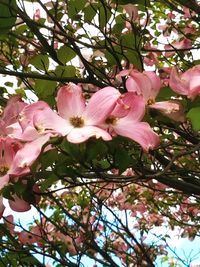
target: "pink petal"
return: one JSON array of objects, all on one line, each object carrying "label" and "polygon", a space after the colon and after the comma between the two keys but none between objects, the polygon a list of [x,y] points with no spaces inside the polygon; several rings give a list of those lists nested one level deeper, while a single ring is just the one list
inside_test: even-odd
[{"label": "pink petal", "polygon": [[188,95],[189,91],[189,82],[186,80],[181,78],[177,71],[178,70],[174,67],[171,72],[170,77],[169,84],[172,89],[173,90],[177,93],[183,95]]},{"label": "pink petal", "polygon": [[14,202],[13,200],[9,200],[9,203],[10,207],[13,211],[20,212],[24,212],[30,210],[31,208],[30,204],[25,201],[24,200],[20,198],[15,195],[16,196],[12,196],[14,197]]},{"label": "pink petal", "polygon": [[20,114],[20,117],[19,122],[23,130],[24,129],[29,125],[32,124],[33,117],[36,113],[41,111],[45,109],[50,109],[49,105],[46,102],[42,101],[38,101],[36,102],[31,104],[25,107]]},{"label": "pink petal", "polygon": [[50,109],[46,109],[40,112],[37,112],[33,118],[33,123],[34,127],[38,129],[39,132],[43,133],[50,132],[60,135],[64,136],[68,134],[73,128],[73,127],[69,122],[69,121],[64,119],[58,115],[52,110],[49,108]]},{"label": "pink petal", "polygon": [[124,103],[124,95],[122,95],[117,101],[115,106],[113,110],[110,115],[111,116],[118,118],[121,118],[127,116],[127,114],[128,114],[130,110],[130,106]]},{"label": "pink petal", "polygon": [[14,123],[6,127],[6,132],[9,137],[18,139],[22,139],[22,128],[20,124],[18,123],[20,122],[15,122],[17,123]]},{"label": "pink petal", "polygon": [[68,119],[75,116],[81,116],[85,108],[85,100],[83,97],[82,91],[81,87],[76,85],[72,83],[70,83],[66,86],[64,86],[59,89],[57,96],[57,106],[58,112],[61,117],[65,119]]},{"label": "pink petal", "polygon": [[12,144],[14,143],[12,139],[8,138],[0,138],[0,166],[5,166],[10,167],[12,163],[15,154],[15,150],[14,152]]},{"label": "pink petal", "polygon": [[193,98],[198,95],[200,95],[200,73],[199,71],[198,75],[194,75],[190,77],[189,85],[190,87],[190,95],[189,93],[188,97]]},{"label": "pink petal", "polygon": [[111,111],[112,111],[115,105],[117,100],[120,96],[120,94],[118,90],[113,87],[106,87],[102,89],[101,89],[95,93],[93,95],[89,101],[84,113],[83,112],[83,117],[85,120],[86,125],[97,125],[103,122]]},{"label": "pink petal", "polygon": [[158,110],[168,117],[176,121],[183,122],[185,121],[184,109],[180,102],[175,100],[169,100],[171,101],[156,102],[156,103],[149,106],[151,108],[157,109]]},{"label": "pink petal", "polygon": [[[28,125],[24,130],[20,137],[18,135],[18,139],[22,140],[23,141],[30,142],[36,139],[40,136],[40,134],[36,129],[36,128],[31,125]],[[16,135],[15,138],[17,138]]]},{"label": "pink petal", "polygon": [[0,118],[0,136],[6,136],[7,134],[6,123],[2,120],[4,119]]},{"label": "pink petal", "polygon": [[13,162],[13,169],[16,170],[14,169],[18,170],[18,168],[24,168],[28,166],[31,166],[32,164],[37,158],[41,152],[43,145],[48,142],[50,138],[53,135],[50,133],[48,134],[42,135],[38,138],[31,142],[25,144],[24,147],[17,152]]},{"label": "pink petal", "polygon": [[[13,236],[15,232],[14,229],[15,228],[14,219],[13,215],[7,215],[9,216],[5,216],[4,219],[3,219],[6,226],[9,231]],[[1,199],[0,201],[1,203]]]},{"label": "pink petal", "polygon": [[129,109],[129,113],[127,114],[126,119],[129,120],[129,119],[133,122],[131,123],[139,121],[144,117],[145,111],[145,103],[143,97],[135,94],[136,93],[129,92],[127,93],[125,93],[122,97],[123,102],[127,107],[131,107]]},{"label": "pink petal", "polygon": [[1,218],[5,209],[5,207],[3,203],[3,198],[4,197],[0,196],[0,218]]},{"label": "pink petal", "polygon": [[10,180],[9,175],[7,174],[1,177],[0,178],[0,190],[5,186],[7,186]]},{"label": "pink petal", "polygon": [[121,82],[122,81],[121,77],[128,76],[130,74],[131,70],[132,69],[125,69],[121,71],[116,75],[116,79],[120,81]]},{"label": "pink petal", "polygon": [[151,81],[148,76],[143,73],[139,72],[134,70],[134,71],[131,72],[130,75],[135,81],[136,82],[138,87],[139,87],[140,93],[141,94],[142,94],[146,101],[147,101],[150,94],[152,88],[152,84]]},{"label": "pink petal", "polygon": [[67,140],[72,143],[80,143],[84,142],[90,138],[91,137],[95,137],[96,139],[101,138],[106,141],[108,141],[112,139],[112,138],[109,133],[100,128],[93,126],[84,126],[86,127],[78,128],[74,128],[67,136]]},{"label": "pink petal", "polygon": [[23,109],[24,107],[28,105],[29,104],[24,103],[19,95],[15,95],[17,96],[12,96],[8,101],[6,106],[3,112],[2,119],[5,121],[6,125],[12,124],[12,123],[16,122],[17,118],[19,114]]},{"label": "pink petal", "polygon": [[157,134],[152,130],[148,123],[144,122],[137,122],[133,123],[132,121],[125,119],[127,118],[121,118],[123,119],[119,119],[118,123],[114,126],[113,127],[114,131],[119,135],[127,137],[131,139],[140,144],[145,151],[147,151],[150,149],[156,148],[159,144],[159,138]]},{"label": "pink petal", "polygon": [[149,99],[153,99],[154,100],[158,94],[160,90],[161,84],[161,82],[160,77],[157,76],[155,72],[151,71],[144,71],[143,73],[149,78],[152,85],[152,87],[149,93],[149,94],[150,95],[145,97]]},{"label": "pink petal", "polygon": [[135,79],[131,77],[129,77],[126,81],[126,87],[129,92],[134,92],[138,94],[139,96],[142,92],[141,91],[141,89],[138,84],[136,80],[135,82]]}]

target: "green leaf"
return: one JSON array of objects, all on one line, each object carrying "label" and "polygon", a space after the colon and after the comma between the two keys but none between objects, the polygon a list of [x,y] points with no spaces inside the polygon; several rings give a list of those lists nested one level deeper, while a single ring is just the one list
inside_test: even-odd
[{"label": "green leaf", "polygon": [[141,38],[143,37],[136,32],[131,32],[126,34],[125,34],[121,36],[121,42],[122,46],[133,48],[136,47],[138,49],[140,48],[141,44]]},{"label": "green leaf", "polygon": [[105,27],[109,20],[111,16],[111,13],[109,9],[105,6],[103,7],[102,5],[99,9],[99,25],[100,29],[103,29]]},{"label": "green leaf", "polygon": [[4,85],[9,87],[13,87],[13,82],[8,81],[4,83]]},{"label": "green leaf", "polygon": [[49,65],[49,59],[48,55],[38,55],[34,56],[34,57],[30,59],[30,64],[31,64],[37,69],[41,70],[48,71]]},{"label": "green leaf", "polygon": [[115,163],[116,165],[119,169],[120,173],[121,173],[127,169],[130,163],[131,159],[126,150],[119,148],[116,150],[115,157]]},{"label": "green leaf", "polygon": [[68,7],[68,15],[71,19],[72,18],[78,14],[84,7],[86,3],[86,0],[71,0],[70,2],[69,0]]},{"label": "green leaf", "polygon": [[87,143],[86,152],[86,157],[87,161],[91,161],[92,160],[106,155],[108,149],[104,142],[101,140],[91,140],[91,141]]},{"label": "green leaf", "polygon": [[133,4],[133,5],[137,4],[145,6],[150,6],[150,1],[148,0],[113,0],[113,2],[123,5],[129,4]]},{"label": "green leaf", "polygon": [[94,167],[101,171],[104,170],[111,168],[110,167],[110,162],[109,164],[108,160],[104,159],[99,161],[99,160],[94,159],[93,162]]},{"label": "green leaf", "polygon": [[126,57],[129,61],[131,63],[135,66],[136,66],[138,70],[142,71],[142,66],[143,68],[142,63],[140,57],[138,53],[138,52],[130,50],[128,50],[125,54]]},{"label": "green leaf", "polygon": [[68,46],[65,45],[63,46],[58,50],[57,55],[59,60],[64,64],[65,64],[71,60],[76,56],[76,53]]},{"label": "green leaf", "polygon": [[191,109],[190,110],[187,114],[187,118],[189,118],[192,124],[193,129],[196,131],[200,130],[200,107],[195,107]]},{"label": "green leaf", "polygon": [[68,65],[70,66],[57,66],[56,71],[55,69],[55,74],[59,77],[75,77],[76,75],[76,68],[74,66]]},{"label": "green leaf", "polygon": [[97,12],[95,8],[95,4],[91,5],[89,5],[85,7],[83,11],[84,13],[84,19],[85,21],[90,23],[95,16]]},{"label": "green leaf", "polygon": [[43,99],[43,100],[47,98],[48,96],[52,96],[53,97],[52,95],[54,94],[56,87],[57,83],[56,81],[42,80],[36,80],[35,87],[35,91],[39,98]]},{"label": "green leaf", "polygon": [[40,190],[43,192],[47,190],[49,188],[55,183],[58,181],[58,178],[55,174],[51,173],[50,176],[46,177],[45,180],[41,183]]},{"label": "green leaf", "polygon": [[170,96],[174,96],[177,94],[168,87],[164,87],[160,90],[159,94],[156,99],[158,101],[168,100],[172,97]]},{"label": "green leaf", "polygon": [[52,167],[58,156],[58,154],[57,150],[49,150],[51,151],[47,151],[47,152],[42,154],[40,158],[41,168],[44,170],[46,170],[47,167]]},{"label": "green leaf", "polygon": [[85,146],[84,142],[83,144],[75,144],[71,143],[66,140],[63,140],[63,141],[61,145],[62,150],[66,152],[71,158],[76,160],[77,161],[81,160],[83,159],[85,155],[84,156],[85,152]]},{"label": "green leaf", "polygon": [[16,2],[16,0],[9,1],[7,0],[1,0],[0,7],[0,35],[5,34],[15,25],[16,18],[17,16],[16,11],[15,11],[17,7]]}]

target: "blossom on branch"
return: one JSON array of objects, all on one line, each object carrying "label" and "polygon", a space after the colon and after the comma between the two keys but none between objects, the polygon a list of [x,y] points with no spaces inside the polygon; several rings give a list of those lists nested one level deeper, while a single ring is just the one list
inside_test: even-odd
[{"label": "blossom on branch", "polygon": [[198,95],[200,95],[200,65],[196,65],[195,67],[189,69],[183,73],[182,74],[178,73],[178,71],[176,67],[172,68],[172,69],[169,82],[170,87],[177,93],[181,95],[184,95],[191,99],[193,99]]},{"label": "blossom on branch", "polygon": [[81,143],[86,141],[91,137],[101,138],[107,141],[112,139],[109,133],[102,129],[98,126],[103,122],[114,107],[116,100],[119,98],[120,94],[115,88],[111,87],[106,87],[98,91],[92,96],[88,102],[84,99],[81,87],[71,83],[69,85],[61,87],[59,91],[58,90],[57,101],[58,115],[50,109],[46,109],[38,114],[34,117],[34,122],[36,126],[41,125],[46,129],[52,129],[56,131],[59,135],[66,136],[67,140],[72,143]]},{"label": "blossom on branch", "polygon": [[170,100],[166,101],[156,102],[156,98],[159,93],[161,89],[161,83],[160,79],[156,74],[155,72],[151,71],[146,71],[142,72],[142,73],[136,70],[124,70],[119,73],[119,76],[128,76],[126,83],[127,90],[130,92],[134,92],[138,94],[143,96],[144,101],[149,108],[157,109],[158,110],[166,116],[176,121],[178,121],[183,122],[185,119],[184,114],[184,110],[181,104],[178,100]]},{"label": "blossom on branch", "polygon": [[105,120],[105,124],[109,132],[130,138],[140,144],[145,151],[157,147],[159,144],[159,138],[157,134],[152,130],[149,124],[145,122],[141,122],[142,119],[145,113],[145,104],[142,96],[139,96],[132,92],[127,92],[129,93],[124,94],[118,102],[115,108],[111,113],[109,117]]}]

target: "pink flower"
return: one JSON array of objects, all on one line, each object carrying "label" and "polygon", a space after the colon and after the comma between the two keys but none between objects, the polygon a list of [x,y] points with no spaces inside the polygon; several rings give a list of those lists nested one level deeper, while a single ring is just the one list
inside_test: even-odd
[{"label": "pink flower", "polygon": [[33,16],[33,20],[36,21],[37,21],[41,18],[40,13],[40,9],[36,9],[36,10]]},{"label": "pink flower", "polygon": [[41,243],[42,239],[42,231],[40,226],[36,225],[35,226],[34,225],[30,231],[27,231],[25,230],[18,233],[18,238],[20,242],[20,243],[25,244],[31,244],[29,245],[36,243],[41,246],[42,242]]},{"label": "pink flower", "polygon": [[36,127],[34,124],[34,118],[36,114],[46,109],[50,110],[48,104],[42,101],[38,101],[38,102],[25,106],[23,110],[20,112],[18,121],[8,126],[6,129],[10,137],[17,139],[21,141],[26,142],[22,149],[17,153],[15,160],[17,165],[21,167],[31,166],[32,164],[39,155],[44,144],[49,141],[51,137],[56,135],[55,131],[50,129],[45,129],[40,126]]},{"label": "pink flower", "polygon": [[8,132],[7,127],[8,126],[16,122],[19,116],[19,114],[26,105],[27,107],[27,104],[22,101],[20,96],[16,95],[16,96],[11,97],[8,101],[6,106],[2,112],[2,114],[0,120],[0,132],[1,136],[7,136]]},{"label": "pink flower", "polygon": [[105,140],[111,140],[110,134],[102,129],[98,126],[104,121],[115,105],[116,100],[119,98],[120,94],[115,88],[111,87],[106,87],[100,90],[93,94],[93,95],[87,103],[83,96],[81,87],[71,83],[69,85],[61,87],[57,95],[57,106],[59,117],[56,113],[49,109],[46,109],[35,116],[33,121],[36,127],[42,127],[45,129],[52,129],[62,136],[66,136],[68,141],[74,143],[80,143],[85,141],[91,137],[102,138]]},{"label": "pink flower", "polygon": [[162,113],[168,117],[175,120],[175,121],[179,121],[183,122],[185,120],[184,117],[184,112],[183,108],[179,102],[174,100],[165,101],[159,102],[155,102],[156,98],[160,91],[161,83],[160,79],[154,72],[150,71],[145,71],[142,73],[132,70],[131,72],[129,69],[127,73],[127,70],[121,72],[121,76],[124,76],[125,74],[129,74],[129,76],[126,82],[126,86],[128,91],[131,92],[135,92],[139,95],[143,95],[144,101],[148,106],[148,107],[159,110]]},{"label": "pink flower", "polygon": [[182,74],[179,74],[176,68],[175,67],[173,68],[172,69],[169,82],[170,87],[177,93],[181,95],[185,95],[189,98],[193,99],[198,95],[200,95],[200,65],[196,65],[196,66],[190,69],[189,69]]},{"label": "pink flower", "polygon": [[190,39],[184,38],[180,41],[176,41],[171,44],[168,44],[163,47],[167,50],[175,49],[173,50],[175,51],[166,51],[165,54],[166,57],[170,57],[174,55],[176,52],[176,48],[177,50],[182,49],[190,49],[192,46],[192,41]]},{"label": "pink flower", "polygon": [[[0,190],[4,188],[4,186],[8,185],[10,181],[17,179],[22,176],[27,175],[30,171],[31,170],[27,167],[21,167],[17,164],[16,160],[16,156],[19,152],[21,148],[21,145],[16,141],[9,138],[0,138]],[[14,195],[12,195],[12,196],[14,200],[9,200],[10,207],[15,211],[26,211],[30,209],[30,205],[26,202],[18,197]],[[3,198],[4,197],[0,196],[0,217],[2,216],[5,208],[3,202]]]},{"label": "pink flower", "polygon": [[147,102],[150,100],[155,100],[155,98],[159,92],[161,84],[160,79],[153,71],[145,71],[142,73],[136,70],[131,69],[129,70],[124,70],[119,73],[118,77],[124,76],[128,76],[126,83],[127,90],[130,92],[134,92],[144,97],[145,102]]},{"label": "pink flower", "polygon": [[135,141],[140,144],[145,151],[148,151],[149,149],[157,147],[159,144],[159,138],[157,134],[152,130],[148,123],[144,122],[141,122],[145,112],[145,104],[142,96],[139,96],[132,92],[130,92],[123,95],[121,99],[121,103],[117,104],[115,109],[111,112],[110,116],[105,120],[104,128],[105,126],[111,133],[127,137]]},{"label": "pink flower", "polygon": [[28,167],[21,167],[16,164],[16,156],[18,152],[19,152],[21,147],[19,143],[9,138],[1,138],[0,141],[0,190],[9,183],[10,179],[12,178],[21,176],[26,175],[30,171]]}]

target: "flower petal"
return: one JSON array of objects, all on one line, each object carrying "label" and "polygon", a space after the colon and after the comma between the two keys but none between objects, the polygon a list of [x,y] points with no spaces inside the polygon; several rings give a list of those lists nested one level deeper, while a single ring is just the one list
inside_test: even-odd
[{"label": "flower petal", "polygon": [[183,80],[178,73],[177,69],[175,68],[176,67],[172,68],[170,76],[169,84],[173,91],[174,91],[179,94],[184,95],[188,95],[189,93],[189,82],[186,80],[185,79]]},{"label": "flower petal", "polygon": [[3,203],[3,198],[4,197],[0,196],[0,218],[1,218],[5,209],[5,207]]},{"label": "flower petal", "polygon": [[175,100],[172,100],[168,101],[156,102],[156,103],[148,106],[151,108],[156,109],[158,110],[165,115],[170,118],[176,121],[180,122],[184,122],[186,118],[185,117],[184,113],[184,109],[180,102]]},{"label": "flower petal", "polygon": [[45,109],[50,109],[49,105],[46,102],[42,101],[38,101],[36,102],[26,106],[20,113],[20,117],[19,122],[23,130],[29,125],[32,124],[33,116],[38,112],[40,112]]},{"label": "flower petal", "polygon": [[7,125],[14,123],[15,123],[19,114],[23,109],[24,107],[28,105],[29,104],[24,103],[19,95],[15,95],[17,96],[12,96],[8,101],[6,106],[3,112],[2,118],[6,124]]},{"label": "flower petal", "polygon": [[38,129],[39,132],[44,133],[51,132],[60,135],[64,136],[68,134],[73,128],[73,126],[69,124],[69,122],[58,115],[52,110],[50,108],[36,113],[36,114],[33,118],[33,124],[36,129]]},{"label": "flower petal", "polygon": [[112,138],[108,132],[100,128],[93,126],[84,126],[86,127],[78,128],[74,128],[67,136],[67,140],[72,143],[80,143],[84,142],[90,138],[91,137],[96,137],[96,139],[101,138],[106,141],[108,141],[112,139]]},{"label": "flower petal", "polygon": [[113,126],[114,131],[119,135],[127,137],[131,139],[140,144],[145,151],[147,151],[156,147],[159,145],[159,138],[157,134],[152,130],[148,123],[144,122],[136,122],[134,123],[126,118],[121,118],[123,119],[119,119],[119,120],[115,126]]},{"label": "flower petal", "polygon": [[86,125],[97,125],[103,122],[111,111],[112,111],[115,105],[117,100],[120,96],[120,94],[118,90],[113,87],[106,87],[102,89],[101,89],[95,93],[93,95],[89,101],[84,113],[83,112],[83,117],[85,120]]},{"label": "flower petal", "polygon": [[148,93],[147,91],[148,94],[145,99],[152,99],[154,100],[158,94],[160,90],[161,85],[161,81],[159,76],[157,76],[155,72],[151,71],[144,71],[143,73],[149,78],[152,85],[151,89]]},{"label": "flower petal", "polygon": [[76,85],[72,83],[70,83],[66,86],[64,86],[59,89],[57,96],[57,106],[58,112],[61,117],[65,119],[68,119],[75,116],[81,116],[85,108],[85,100],[83,97],[82,91],[81,87]]},{"label": "flower petal", "polygon": [[0,178],[0,191],[4,186],[8,185],[8,184],[10,180],[9,175],[7,174],[1,177]]},{"label": "flower petal", "polygon": [[20,198],[15,195],[13,196],[14,198],[14,200],[9,200],[9,203],[10,207],[13,211],[20,212],[24,212],[30,210],[31,208],[30,204],[25,201],[24,200]]},{"label": "flower petal", "polygon": [[139,95],[141,94],[141,90],[137,82],[136,80],[135,82],[135,79],[131,77],[128,77],[127,81],[126,79],[126,87],[129,92],[134,92],[138,94]]},{"label": "flower petal", "polygon": [[45,143],[49,141],[49,140],[52,135],[51,133],[43,135],[31,142],[25,144],[23,148],[18,151],[15,156],[13,163],[13,169],[24,168],[28,166],[31,166],[32,164],[37,158],[41,152],[42,148]]},{"label": "flower petal", "polygon": [[[123,94],[121,98],[122,101],[124,106],[128,109],[130,110],[125,118],[128,120],[130,119],[132,123],[135,122],[139,121],[144,117],[145,111],[145,104],[144,99],[143,97],[132,92],[128,92],[128,93]],[[115,112],[111,112],[111,117],[112,115],[116,117],[123,117],[121,116],[115,116],[118,115],[113,113]],[[118,112],[119,114],[119,111]]]}]

